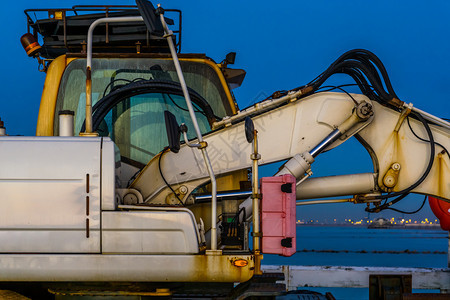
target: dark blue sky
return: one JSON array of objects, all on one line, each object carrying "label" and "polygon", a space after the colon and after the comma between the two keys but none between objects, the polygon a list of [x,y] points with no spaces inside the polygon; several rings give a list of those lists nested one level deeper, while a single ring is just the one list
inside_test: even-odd
[{"label": "dark blue sky", "polygon": [[[219,63],[229,51],[237,51],[235,67],[247,69],[247,76],[242,87],[234,91],[241,107],[270,95],[274,90],[288,89],[307,83],[322,71],[342,53],[352,48],[366,48],[380,57],[389,72],[394,89],[401,99],[435,115],[449,117],[449,106],[450,30],[448,23],[450,15],[450,2],[445,0],[426,1],[351,1],[347,0],[289,1],[171,1],[162,2],[163,7],[183,10],[183,52],[205,53]],[[133,1],[26,1],[7,2],[8,8],[0,11],[3,28],[3,42],[1,47],[3,74],[2,79],[3,89],[0,104],[0,117],[4,120],[9,134],[34,135],[41,92],[44,81],[44,74],[37,72],[37,62],[27,57],[19,42],[20,36],[27,31],[23,9],[30,8],[68,7],[77,4],[134,4]],[[344,174],[371,171],[369,158],[362,147],[352,140],[347,145],[318,157],[313,170],[316,176],[335,174]],[[298,209],[298,218],[326,219],[349,217],[355,218],[365,216],[364,207],[350,204],[327,205]],[[419,207],[422,197],[406,198],[399,207],[406,209]],[[427,205],[420,215],[434,218]],[[333,82],[347,83],[351,81],[341,76]]]}]

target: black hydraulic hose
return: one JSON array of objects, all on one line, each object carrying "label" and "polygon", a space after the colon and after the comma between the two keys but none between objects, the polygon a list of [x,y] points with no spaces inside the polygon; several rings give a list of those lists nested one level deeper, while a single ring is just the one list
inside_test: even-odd
[{"label": "black hydraulic hose", "polygon": [[186,206],[185,205],[179,197],[178,195],[170,185],[165,178],[162,172],[161,163],[161,159],[164,154],[168,148],[169,147],[165,147],[159,154],[158,163],[158,167],[160,175],[163,180],[168,188],[170,189],[177,199],[182,206]]},{"label": "black hydraulic hose", "polygon": [[334,68],[335,65],[339,63],[348,59],[352,59],[359,60],[363,59],[365,62],[370,61],[377,67],[381,74],[385,82],[386,87],[388,91],[393,97],[398,98],[392,87],[389,77],[385,68],[383,64],[379,58],[373,53],[365,49],[353,49],[355,50],[350,50],[340,56],[329,68],[330,69]]},{"label": "black hydraulic hose", "polygon": [[316,85],[318,80],[319,80],[323,77],[328,77],[332,75],[335,71],[335,66],[339,63],[345,60],[353,54],[353,53],[358,50],[351,50],[346,52],[339,57],[323,72],[311,81],[308,85],[312,86]]},{"label": "black hydraulic hose", "polygon": [[316,81],[313,85],[313,89],[315,90],[323,84],[329,77],[335,73],[340,72],[346,68],[355,68],[360,70],[368,79],[370,83],[374,88],[377,93],[379,93],[381,98],[384,103],[394,98],[388,94],[376,79],[370,72],[368,68],[362,63],[358,61],[344,61],[335,65],[332,70],[326,71],[323,76]]},{"label": "black hydraulic hose", "polygon": [[[357,61],[359,61],[363,64],[368,68],[369,72],[374,78],[374,79],[379,85],[383,87],[383,83],[382,78],[381,78],[377,69],[374,65],[370,60],[370,59],[365,56],[358,56],[354,59]],[[390,94],[389,90],[388,93]]]},{"label": "black hydraulic hose", "polygon": [[[348,51],[342,55],[334,62],[330,65],[328,69],[311,81],[308,85],[313,87],[313,90],[317,90],[331,75],[338,73],[345,73],[353,77],[358,76],[360,82],[364,82],[363,80],[364,76],[368,78],[374,89],[379,95],[376,95],[373,90],[361,89],[364,94],[370,98],[380,102],[388,102],[394,98],[398,98],[392,87],[388,74],[384,66],[377,56],[368,50],[360,49],[356,49]],[[381,73],[383,80],[388,92],[385,91],[379,72]],[[366,84],[358,84],[360,87]],[[355,74],[357,69],[359,74]]]},{"label": "black hydraulic hose", "polygon": [[[111,97],[116,98],[119,93],[122,96],[132,96],[143,93],[148,92],[152,92],[169,93],[184,96],[180,84],[172,81],[154,80],[142,80],[140,81],[131,83],[109,94],[107,97]],[[193,102],[200,106],[204,110],[208,120],[215,119],[214,115],[210,106],[205,99],[204,99],[197,93],[193,90],[189,88],[189,93],[192,98]],[[98,108],[101,112],[102,108],[101,107],[109,106],[108,101],[98,101]],[[93,111],[97,111],[97,104],[93,106]]]},{"label": "black hydraulic hose", "polygon": [[[111,109],[114,106],[125,98],[128,98],[133,96],[151,92],[154,93],[168,93],[183,96],[183,92],[180,84],[176,82],[159,80],[140,80],[142,81],[132,82],[110,93],[98,101],[93,107],[93,130],[96,131],[104,118]],[[205,99],[192,89],[188,88],[189,93],[193,103],[197,105],[204,111],[210,125],[217,120],[210,105]],[[81,129],[82,133],[85,129],[85,124],[83,124]]]},{"label": "black hydraulic hose", "polygon": [[420,211],[424,206],[426,202],[428,195],[425,195],[424,199],[420,207],[417,209],[413,211],[405,211],[390,207],[386,208],[403,214],[414,214]]},{"label": "black hydraulic hose", "polygon": [[[358,53],[357,49],[356,52],[352,51],[346,56],[342,59],[342,61],[336,63],[336,64],[344,61],[349,61],[353,60],[354,61],[358,61],[365,65],[368,69],[370,74],[372,74],[377,82],[381,83],[382,82],[377,70],[377,68],[375,68],[374,64],[371,60],[371,56],[367,54],[362,53]],[[371,55],[375,56],[374,54]]]},{"label": "black hydraulic hose", "polygon": [[371,99],[377,100],[378,96],[374,93],[363,74],[357,69],[351,68],[343,68],[341,69],[341,73],[346,74],[352,77],[352,78],[356,83],[357,85],[364,95]]},{"label": "black hydraulic hose", "polygon": [[370,58],[374,63],[380,72],[382,76],[389,94],[393,96],[398,99],[398,97],[393,88],[390,79],[386,70],[383,64],[379,58],[376,55],[369,51],[364,49],[358,49],[358,52],[360,52],[364,53],[369,56],[370,56]]},{"label": "black hydraulic hose", "polygon": [[[112,81],[111,81],[106,87],[104,90],[102,98],[106,96],[107,90],[115,83],[120,82],[118,81],[123,81],[127,83],[127,84],[132,82],[131,80],[125,79],[116,79]],[[112,89],[111,93],[113,91]]]},{"label": "black hydraulic hose", "polygon": [[382,83],[378,81],[376,77],[372,74],[367,66],[362,63],[358,61],[355,61],[351,60],[349,61],[345,61],[337,65],[336,66],[337,69],[344,68],[354,68],[359,70],[363,73],[375,90],[379,95],[382,100],[387,102],[387,101],[391,100],[392,97],[384,90]]},{"label": "black hydraulic hose", "polygon": [[[420,140],[425,142],[429,142],[429,140],[424,139],[418,136],[416,132],[413,129],[410,123],[409,117],[407,117],[407,123],[410,130],[416,138]],[[443,152],[445,152],[449,158],[450,160],[450,154],[448,150],[445,146],[435,141],[435,145],[440,146],[442,149],[443,147]]]},{"label": "black hydraulic hose", "polygon": [[374,213],[379,212],[383,210],[387,209],[392,205],[398,202],[404,198],[409,195],[409,193],[405,193],[401,195],[393,200],[389,202],[385,201],[385,203],[377,207],[371,208],[366,208],[366,211],[370,213]]}]

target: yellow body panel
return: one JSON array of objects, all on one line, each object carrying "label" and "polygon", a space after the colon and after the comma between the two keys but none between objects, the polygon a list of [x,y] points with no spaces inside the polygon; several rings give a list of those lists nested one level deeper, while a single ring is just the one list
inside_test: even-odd
[{"label": "yellow body panel", "polygon": [[218,65],[211,61],[212,60],[204,59],[180,59],[180,61],[187,61],[203,63],[207,64],[213,68],[216,72],[218,75],[225,92],[231,108],[232,112],[232,114],[236,114],[237,112],[237,105],[233,99],[233,98],[229,89],[228,85],[224,76]]},{"label": "yellow body panel", "polygon": [[57,57],[50,65],[47,74],[42,95],[41,100],[37,124],[36,136],[53,136],[53,128],[56,103],[60,82],[63,74],[68,64],[76,58],[68,58],[64,55]]}]

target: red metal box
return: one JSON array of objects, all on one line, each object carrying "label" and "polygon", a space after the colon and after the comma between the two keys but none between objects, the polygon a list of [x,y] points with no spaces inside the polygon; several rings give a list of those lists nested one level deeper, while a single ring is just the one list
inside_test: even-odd
[{"label": "red metal box", "polygon": [[262,253],[273,254],[278,254],[284,256],[292,256],[296,251],[296,180],[294,176],[290,175],[284,175],[272,177],[263,177],[261,180],[261,192],[262,196],[261,207],[261,217],[262,241],[261,247]]}]

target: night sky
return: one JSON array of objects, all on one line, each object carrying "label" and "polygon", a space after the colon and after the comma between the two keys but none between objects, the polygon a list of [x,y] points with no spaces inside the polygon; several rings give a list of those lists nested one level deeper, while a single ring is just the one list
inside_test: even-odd
[{"label": "night sky", "polygon": [[[416,107],[441,117],[449,117],[449,108],[450,30],[448,23],[450,15],[450,2],[445,0],[427,1],[350,1],[346,0],[290,1],[169,1],[161,2],[164,8],[177,8],[183,10],[183,32],[182,51],[186,53],[205,53],[219,63],[230,50],[237,52],[236,63],[233,67],[246,69],[247,75],[243,85],[234,92],[240,106],[244,107],[266,97],[275,91],[297,87],[312,80],[345,51],[356,48],[365,48],[375,53],[381,59],[389,73],[393,86],[402,101],[413,103]],[[46,75],[37,71],[37,61],[27,57],[19,42],[20,36],[26,32],[26,21],[23,10],[27,8],[45,8],[68,7],[77,4],[134,4],[133,1],[27,1],[9,1],[0,12],[3,27],[1,52],[2,62],[2,90],[0,102],[0,118],[4,121],[9,135],[34,135],[41,93]],[[370,160],[363,147],[353,140],[330,152],[319,156],[313,166],[314,176],[368,172],[372,171]],[[363,205],[339,204],[303,207],[298,210],[298,218],[325,220],[366,217]],[[419,206],[424,196],[411,196],[397,206],[402,209],[413,210]],[[418,216],[435,220],[427,204]],[[343,76],[332,79],[331,84],[354,83],[348,78]],[[269,175],[277,167],[264,167],[264,175]],[[397,213],[389,213],[384,216],[402,216]]]}]

